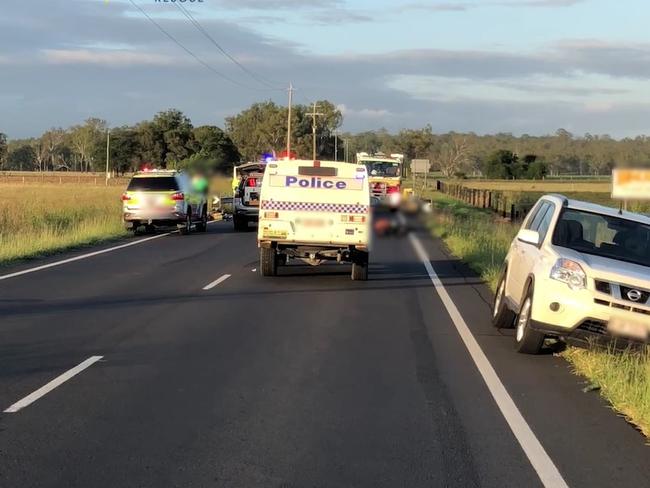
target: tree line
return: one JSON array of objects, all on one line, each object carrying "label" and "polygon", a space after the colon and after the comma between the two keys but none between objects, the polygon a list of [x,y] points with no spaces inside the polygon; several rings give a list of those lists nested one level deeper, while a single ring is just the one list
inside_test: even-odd
[{"label": "tree line", "polygon": [[405,154],[407,160],[415,158],[428,159],[432,162],[432,169],[440,171],[447,177],[472,175],[498,179],[541,178],[547,175],[571,174],[582,175],[608,175],[615,166],[634,166],[650,164],[650,137],[642,136],[617,140],[607,135],[592,135],[576,136],[563,129],[558,129],[553,135],[533,136],[529,135],[515,136],[509,133],[501,133],[490,135],[478,135],[474,133],[457,133],[435,134],[429,126],[421,129],[409,129],[393,134],[384,129],[354,134],[343,134],[349,141],[352,152],[366,151],[387,153],[398,152]]},{"label": "tree line", "polygon": [[[0,170],[102,172],[106,166],[108,138],[110,137],[110,170],[119,174],[136,170],[146,165],[161,168],[189,168],[226,173],[238,162],[258,160],[263,154],[276,153],[285,149],[288,119],[288,110],[269,101],[255,104],[238,114],[226,119],[225,130],[213,125],[193,126],[191,120],[180,111],[172,109],[158,113],[150,120],[143,121],[135,125],[109,128],[106,121],[96,118],[87,119],[84,123],[67,128],[52,128],[38,137],[8,141],[5,135],[0,132]],[[322,101],[317,105],[316,134],[318,155],[332,155],[334,145],[330,136],[342,123],[342,113],[330,102]],[[309,114],[313,107],[297,105],[292,110],[293,152],[309,157],[312,150],[312,127],[314,120]]]},{"label": "tree line", "polygon": [[109,128],[106,121],[96,118],[87,119],[84,123],[67,129],[52,128],[39,137],[6,141],[3,150],[0,144],[0,168],[4,170],[45,171],[104,171],[106,165],[107,143],[110,136],[110,170],[119,173],[136,170],[146,163],[160,168],[188,166],[198,161],[216,168],[224,166],[240,158],[237,148],[223,130],[215,126],[209,125],[194,127],[188,117],[178,110],[172,109],[156,114],[152,119],[134,125]]},{"label": "tree line", "polygon": [[[650,137],[642,136],[617,140],[607,135],[593,135],[575,136],[562,128],[551,135],[537,136],[502,133],[491,135],[452,132],[444,134],[434,134],[430,126],[391,133],[385,129],[356,133],[336,134],[343,121],[343,114],[330,101],[321,101],[316,106],[317,117],[312,116],[313,106],[295,105],[292,111],[292,150],[300,157],[310,159],[312,151],[312,129],[315,122],[318,158],[342,160],[347,156],[352,163],[357,152],[403,153],[407,159],[430,159],[433,168],[450,177],[479,175],[491,178],[541,178],[549,174],[607,175],[615,165],[636,165],[650,162]],[[226,173],[238,162],[258,160],[263,153],[279,153],[285,149],[288,120],[287,108],[270,101],[255,104],[236,115],[227,118],[223,129],[214,125],[194,126],[189,118],[177,109],[167,110],[135,125],[110,128],[110,170],[121,173],[137,170],[145,163],[162,168],[196,168]],[[106,164],[106,146],[109,128],[105,120],[90,118],[83,123],[66,129],[52,128],[39,137],[10,140],[0,132],[0,169],[36,171],[103,171]]]}]

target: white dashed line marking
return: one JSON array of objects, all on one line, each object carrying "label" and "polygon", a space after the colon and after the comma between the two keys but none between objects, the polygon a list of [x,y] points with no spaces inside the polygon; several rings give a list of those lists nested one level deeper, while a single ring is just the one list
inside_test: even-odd
[{"label": "white dashed line marking", "polygon": [[231,277],[231,275],[229,274],[225,274],[216,280],[207,285],[202,290],[206,291],[210,290]]},{"label": "white dashed line marking", "polygon": [[30,405],[56,388],[103,358],[103,356],[92,356],[73,368],[64,373],[37,390],[12,405],[3,412],[5,413],[15,413]]}]

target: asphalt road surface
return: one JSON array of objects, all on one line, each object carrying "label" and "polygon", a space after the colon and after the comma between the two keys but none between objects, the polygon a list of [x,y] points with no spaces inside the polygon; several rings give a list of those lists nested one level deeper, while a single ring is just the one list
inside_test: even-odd
[{"label": "asphalt road surface", "polygon": [[[282,270],[278,278],[259,277],[255,232],[233,233],[229,222],[212,223],[207,234],[170,235],[25,274],[0,279],[0,412],[0,487],[157,487],[529,487],[542,486],[603,487],[650,487],[650,451],[641,435],[611,411],[596,393],[583,393],[584,380],[572,375],[566,362],[550,354],[533,357],[514,354],[512,334],[491,328],[489,291],[421,230],[408,237],[377,239],[371,258],[370,282],[350,282],[348,265],[331,265],[315,268],[295,264]],[[115,246],[110,244],[3,269],[2,276]]]}]

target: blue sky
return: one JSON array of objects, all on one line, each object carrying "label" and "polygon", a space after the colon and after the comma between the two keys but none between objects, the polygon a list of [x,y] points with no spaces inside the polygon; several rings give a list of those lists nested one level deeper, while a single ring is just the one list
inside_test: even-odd
[{"label": "blue sky", "polygon": [[[297,101],[304,104],[316,99],[329,99],[340,107],[345,116],[344,129],[354,131],[384,128],[394,131],[430,124],[436,132],[460,131],[544,134],[561,127],[576,133],[606,133],[619,137],[650,133],[650,42],[646,35],[650,4],[639,0],[350,0],[207,0],[184,4],[213,38],[250,70],[283,85],[291,80],[297,87]],[[133,124],[171,106],[183,110],[197,124],[223,125],[224,119],[256,101],[271,99],[283,104],[287,95],[281,89],[270,90],[229,61],[184,17],[176,5],[152,0],[132,0],[209,66],[209,71],[154,27],[128,0],[31,0],[11,3],[0,18],[0,130],[12,137],[35,136],[48,128],[76,124],[93,115],[107,119],[112,125]]]}]

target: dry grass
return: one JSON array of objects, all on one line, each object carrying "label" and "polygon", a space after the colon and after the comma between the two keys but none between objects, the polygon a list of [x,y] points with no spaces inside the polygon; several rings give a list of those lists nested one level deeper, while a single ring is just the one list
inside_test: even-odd
[{"label": "dry grass", "polygon": [[125,234],[121,219],[121,204],[120,197],[123,187],[81,187],[45,184],[41,185],[0,185],[3,197],[0,207],[0,264],[23,258],[34,257],[72,246],[89,244],[120,236]]},{"label": "dry grass", "polygon": [[[495,221],[494,214],[468,206],[449,197],[438,194],[433,195],[434,212],[430,222],[433,232],[444,240],[452,252],[465,261],[487,281],[494,291],[496,287],[501,265],[511,242],[517,231],[517,226],[511,223]],[[569,361],[577,373],[587,378],[594,385],[599,388],[603,397],[609,401],[615,410],[624,416],[650,438],[650,355],[647,351],[643,354],[632,352],[617,353],[600,349],[586,350],[569,348],[561,355]]]},{"label": "dry grass", "polygon": [[[0,202],[0,265],[20,259],[30,258],[48,254],[75,246],[92,244],[126,235],[122,221],[122,210],[120,196],[129,179],[121,179],[119,185],[107,187],[90,183],[80,185],[67,183],[59,184],[57,179],[49,183],[0,183],[3,198]],[[226,195],[231,193],[231,180],[226,177],[216,177],[210,182],[213,194]]]},{"label": "dry grass", "polygon": [[458,182],[469,188],[488,190],[516,192],[564,193],[602,193],[611,194],[612,186],[610,181],[574,181],[534,180],[463,180]]}]

